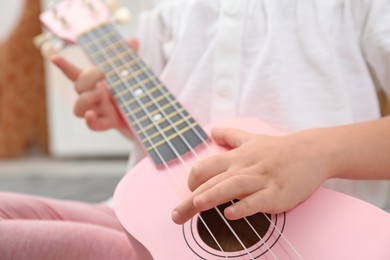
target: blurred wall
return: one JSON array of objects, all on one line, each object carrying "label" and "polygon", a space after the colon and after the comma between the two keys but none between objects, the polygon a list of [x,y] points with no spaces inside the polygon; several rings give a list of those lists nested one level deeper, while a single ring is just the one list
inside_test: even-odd
[{"label": "blurred wall", "polygon": [[2,27],[2,41],[0,44],[0,157],[14,157],[24,154],[24,151],[33,144],[38,144],[45,151],[47,146],[47,140],[45,104],[44,78],[43,69],[43,61],[39,52],[35,47],[32,42],[33,37],[40,33],[40,24],[38,20],[38,16],[40,12],[40,0],[29,0],[19,1],[2,1],[0,5],[1,12],[5,12],[1,17]]}]

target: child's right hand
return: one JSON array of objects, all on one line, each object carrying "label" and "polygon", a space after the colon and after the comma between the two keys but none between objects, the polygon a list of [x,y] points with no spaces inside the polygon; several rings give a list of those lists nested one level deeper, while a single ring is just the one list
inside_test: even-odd
[{"label": "child's right hand", "polygon": [[[60,56],[56,55],[51,57],[51,60],[74,84],[75,89],[78,94],[78,97],[74,106],[74,112],[76,116],[84,118],[89,128],[95,131],[102,131],[112,129],[116,129],[126,136],[131,138],[131,132],[128,126],[122,117],[115,104],[115,102],[110,92],[104,82],[104,75],[98,68],[94,67],[81,70]],[[132,39],[129,43],[134,50],[136,50],[138,46],[138,42]]]}]

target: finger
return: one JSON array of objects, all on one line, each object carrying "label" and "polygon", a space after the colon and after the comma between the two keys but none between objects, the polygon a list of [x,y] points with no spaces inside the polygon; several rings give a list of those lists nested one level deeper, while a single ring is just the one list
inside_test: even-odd
[{"label": "finger", "polygon": [[243,218],[260,212],[265,213],[273,214],[277,214],[289,209],[291,208],[287,205],[281,204],[279,199],[268,189],[264,189],[250,195],[244,198],[230,206],[225,209],[224,214],[227,219],[231,220],[235,220]]},{"label": "finger", "polygon": [[51,59],[52,62],[72,81],[76,81],[76,80],[79,76],[81,72],[81,69],[80,69],[69,62],[62,57],[58,55],[54,55]]},{"label": "finger", "polygon": [[251,136],[251,134],[236,129],[224,128],[214,128],[211,133],[214,140],[220,145],[227,146],[233,148],[239,147],[241,145],[248,140]]},{"label": "finger", "polygon": [[91,67],[82,71],[79,76],[75,83],[75,88],[76,90],[79,94],[85,91],[95,88],[96,84],[104,79],[104,75],[99,69],[95,67]]},{"label": "finger", "polygon": [[193,203],[195,208],[199,211],[205,211],[227,202],[231,201],[238,198],[242,198],[247,196],[260,190],[264,189],[264,185],[257,179],[252,176],[248,175],[236,175],[221,182],[211,188],[196,196]]},{"label": "finger", "polygon": [[197,206],[193,200],[199,195],[206,191],[212,189],[216,185],[224,181],[232,176],[233,172],[229,171],[217,175],[212,178],[198,187],[193,193],[174,209],[172,213],[172,218],[174,222],[178,224],[182,224],[188,220],[201,210]]},{"label": "finger", "polygon": [[95,131],[104,131],[113,128],[113,122],[110,118],[106,117],[98,117],[98,115],[92,110],[90,110],[86,112],[85,115],[86,122],[89,128]]},{"label": "finger", "polygon": [[95,89],[97,90],[89,91],[85,92],[80,95],[76,102],[74,106],[74,114],[79,117],[83,117],[87,110],[89,110],[102,100],[102,94],[100,89]]},{"label": "finger", "polygon": [[194,216],[197,212],[193,205],[192,200],[193,202],[192,198],[188,198],[177,208],[172,211],[171,218],[175,223],[180,225],[185,223],[187,221],[193,216]]},{"label": "finger", "polygon": [[131,39],[129,39],[128,42],[130,46],[136,54],[138,52],[139,46],[139,41],[137,39],[133,38]]},{"label": "finger", "polygon": [[218,175],[217,175],[200,186],[187,198],[175,208],[172,212],[172,216],[171,216],[174,222],[178,224],[182,224],[184,223],[198,212],[193,203],[194,197],[211,188],[218,183],[222,181],[229,176],[230,173],[225,172]]},{"label": "finger", "polygon": [[214,155],[202,160],[193,166],[190,172],[188,180],[188,186],[191,191],[193,191],[205,182],[216,175],[226,171],[229,167],[229,161],[226,156],[226,154],[219,155]]}]

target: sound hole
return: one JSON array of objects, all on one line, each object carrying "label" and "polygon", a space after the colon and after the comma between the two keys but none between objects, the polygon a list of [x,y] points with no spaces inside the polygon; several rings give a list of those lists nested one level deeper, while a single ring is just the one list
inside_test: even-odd
[{"label": "sound hole", "polygon": [[[224,252],[233,252],[240,251],[244,249],[240,243],[236,238],[227,225],[215,209],[211,209],[200,214],[203,220],[217,241],[218,241],[219,247],[214,239],[206,228],[202,220],[198,219],[197,226],[200,237],[207,245],[216,250],[221,251],[220,246]],[[245,218],[250,222],[251,226],[250,226],[245,219],[233,220],[235,221],[227,220],[246,248],[248,248],[260,241],[259,235],[262,238],[268,231],[270,224],[269,220],[261,212]],[[224,209],[232,203],[228,202],[217,207],[223,214]],[[271,215],[267,215],[269,219]],[[255,229],[256,233],[252,230]]]}]

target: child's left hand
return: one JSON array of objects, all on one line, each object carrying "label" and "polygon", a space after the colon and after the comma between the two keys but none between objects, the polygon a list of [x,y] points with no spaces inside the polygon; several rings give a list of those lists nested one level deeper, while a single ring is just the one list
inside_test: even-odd
[{"label": "child's left hand", "polygon": [[324,152],[324,143],[329,144],[330,140],[323,140],[321,130],[300,132],[295,134],[275,137],[248,133],[232,129],[213,129],[212,136],[219,145],[230,147],[230,151],[210,157],[201,161],[192,168],[189,178],[189,187],[193,193],[173,211],[172,218],[176,223],[181,224],[187,221],[198,212],[207,210],[234,199],[241,200],[224,209],[224,214],[227,219],[233,220],[245,217],[259,212],[270,213],[279,213],[292,208],[310,196],[321,184],[325,180],[330,177],[333,170],[331,160],[334,154]]}]

